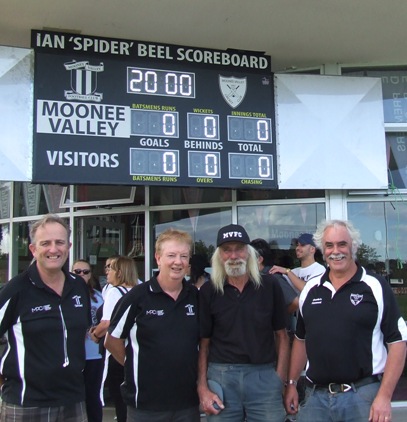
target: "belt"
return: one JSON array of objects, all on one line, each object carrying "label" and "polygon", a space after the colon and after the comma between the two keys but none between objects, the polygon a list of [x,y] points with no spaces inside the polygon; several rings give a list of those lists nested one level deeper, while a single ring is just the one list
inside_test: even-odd
[{"label": "belt", "polygon": [[326,390],[332,394],[348,392],[348,391],[353,390],[355,391],[356,389],[369,384],[379,382],[381,381],[381,376],[377,375],[369,376],[360,379],[354,382],[347,383],[343,383],[315,384],[308,380],[306,380],[308,386],[317,390]]}]

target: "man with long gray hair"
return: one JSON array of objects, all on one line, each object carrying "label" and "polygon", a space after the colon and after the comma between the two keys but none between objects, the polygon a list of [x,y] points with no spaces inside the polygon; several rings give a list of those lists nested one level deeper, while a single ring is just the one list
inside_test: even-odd
[{"label": "man with long gray hair", "polygon": [[200,290],[200,342],[198,376],[198,390],[202,410],[207,414],[208,421],[225,421],[242,422],[246,416],[247,422],[284,421],[285,415],[281,395],[286,376],[289,352],[289,341],[285,326],[285,303],[279,282],[271,275],[261,276],[258,267],[256,251],[250,244],[250,240],[244,228],[238,225],[232,224],[219,229],[217,240],[217,248],[212,258],[212,267],[211,282],[205,283]]},{"label": "man with long gray hair", "polygon": [[299,316],[292,352],[287,387],[285,394],[285,405],[288,413],[293,414],[298,411],[297,381],[307,360],[306,373],[307,385],[305,399],[301,405],[297,418],[298,422],[337,422],[341,421],[364,422],[391,422],[391,398],[404,366],[406,354],[407,327],[401,316],[393,293],[387,281],[383,277],[365,270],[356,260],[356,254],[361,242],[359,233],[349,221],[334,220],[321,223],[313,237],[316,244],[322,251],[329,268],[324,274],[307,282],[300,295]]}]

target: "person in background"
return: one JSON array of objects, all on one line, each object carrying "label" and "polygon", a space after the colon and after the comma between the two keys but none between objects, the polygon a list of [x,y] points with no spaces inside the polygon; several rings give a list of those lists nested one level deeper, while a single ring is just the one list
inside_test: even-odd
[{"label": "person in background", "polygon": [[[96,343],[103,341],[109,327],[113,310],[119,300],[125,295],[137,284],[138,276],[135,262],[131,257],[120,256],[111,260],[109,269],[107,273],[107,281],[111,286],[106,292],[103,308],[103,313],[101,321],[98,325],[90,330],[91,339]],[[125,422],[127,418],[127,412],[126,405],[123,400],[120,387],[124,380],[124,373],[123,368],[108,351],[105,357],[105,362],[103,379],[106,383],[109,389],[109,393],[113,400],[115,405],[116,415],[118,422]],[[101,390],[101,398],[104,403],[103,394],[104,381]]]},{"label": "person in background", "polygon": [[[251,241],[250,244],[257,252],[258,256],[258,263],[261,276],[262,275],[268,275],[270,270],[273,266],[272,259],[272,252],[270,247],[266,240],[261,238],[258,238]],[[289,315],[295,312],[298,308],[298,299],[296,291],[293,288],[280,274],[274,274],[274,277],[280,281],[280,285],[282,289],[287,310],[287,328],[290,328],[290,321]]]},{"label": "person in background", "polygon": [[[121,256],[119,255],[113,255],[115,256],[111,256],[106,259],[104,267],[104,271],[106,276],[106,283],[103,287],[102,289],[102,293],[103,299],[105,299],[106,293],[109,288],[113,286],[107,281],[108,277],[107,277],[111,266],[111,262],[115,259],[119,258]],[[101,314],[99,319],[100,320],[101,318]]]},{"label": "person in background", "polygon": [[[200,326],[200,342],[198,368],[198,391],[202,408],[207,415],[208,421],[225,421],[242,422],[246,416],[247,422],[284,421],[285,415],[282,399],[282,392],[287,373],[289,354],[289,341],[286,329],[286,309],[280,283],[271,275],[261,276],[258,265],[256,251],[250,244],[249,236],[241,225],[231,224],[220,229],[217,238],[217,247],[212,258],[211,282],[204,284],[199,292]],[[223,392],[224,400],[209,387],[214,384]]]},{"label": "person in background", "polygon": [[210,280],[210,273],[206,272],[205,268],[210,266],[209,262],[204,255],[195,254],[191,256],[190,263],[190,282],[199,290],[204,283]]},{"label": "person in background", "polygon": [[[285,280],[294,288],[298,296],[304,287],[307,282],[315,277],[321,276],[326,270],[326,268],[315,260],[315,255],[318,250],[311,234],[307,233],[303,233],[297,239],[293,239],[297,258],[300,262],[300,266],[292,269],[285,267],[273,265],[269,273],[280,276]],[[298,381],[297,387],[299,394],[299,399],[302,401],[305,395],[305,372],[304,370],[301,377]],[[290,340],[293,341],[294,333],[296,328],[298,312],[296,312],[291,314],[290,326]],[[296,299],[298,308],[298,297]],[[292,420],[289,415],[288,420]]]},{"label": "person in background", "polygon": [[[356,262],[356,254],[361,242],[359,233],[349,221],[333,220],[322,222],[318,227],[314,237],[315,244],[321,249],[328,268],[323,275],[309,280],[301,292],[298,323],[292,351],[287,388],[285,392],[285,408],[290,415],[298,412],[297,421],[302,422],[337,422],[341,421],[364,422],[391,422],[391,398],[404,366],[406,355],[407,327],[400,313],[392,290],[388,282],[379,275],[369,273]],[[299,411],[298,395],[296,387],[297,381],[306,363],[307,392]]]},{"label": "person in background", "polygon": [[[100,399],[100,392],[102,380],[104,363],[102,356],[99,350],[99,346],[91,339],[88,331],[85,339],[86,361],[85,367],[83,373],[85,382],[86,404],[86,409],[89,422],[102,422],[103,414],[102,403]],[[101,292],[95,289],[94,280],[90,264],[87,260],[79,259],[73,262],[72,269],[73,273],[82,277],[85,281],[88,287],[91,301],[91,308],[92,326],[97,325],[96,310],[103,304],[103,300]]]},{"label": "person in background", "polygon": [[160,272],[148,281],[135,287],[118,305],[113,316],[105,343],[106,347],[125,368],[124,398],[128,405],[128,420],[140,422],[200,422],[198,395],[196,389],[199,334],[198,313],[198,290],[184,278],[188,270],[192,245],[192,238],[187,232],[169,228],[158,236],[155,247],[155,257]]},{"label": "person in background", "polygon": [[31,225],[29,248],[35,261],[22,273],[11,279],[0,291],[0,336],[6,335],[7,341],[6,350],[1,359],[0,370],[5,380],[2,390],[1,421],[17,421],[82,422],[87,421],[85,401],[85,386],[82,372],[85,366],[85,338],[86,332],[91,323],[90,314],[90,302],[88,288],[81,277],[68,272],[65,267],[71,245],[70,240],[70,229],[64,219],[55,214],[48,214]]},{"label": "person in background", "polygon": [[269,271],[272,275],[278,273],[284,275],[291,284],[296,290],[298,294],[301,292],[307,282],[313,278],[321,275],[325,272],[326,268],[321,264],[315,261],[315,254],[317,250],[312,234],[306,233],[302,233],[297,240],[296,249],[296,255],[300,262],[300,266],[292,269],[274,265]]}]

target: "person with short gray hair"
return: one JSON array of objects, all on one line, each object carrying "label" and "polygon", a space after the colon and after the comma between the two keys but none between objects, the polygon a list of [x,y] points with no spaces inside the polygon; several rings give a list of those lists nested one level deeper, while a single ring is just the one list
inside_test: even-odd
[{"label": "person with short gray hair", "polygon": [[[299,302],[299,316],[292,350],[287,388],[285,392],[285,408],[290,415],[297,413],[297,422],[339,422],[343,421],[362,422],[391,422],[391,398],[404,366],[406,355],[407,327],[401,315],[389,283],[383,277],[367,271],[356,260],[356,253],[361,241],[359,233],[350,221],[334,220],[321,222],[313,238],[321,249],[328,268],[323,275],[308,281],[301,293]],[[296,384],[306,363],[306,377],[307,383],[305,399],[299,407]]]}]

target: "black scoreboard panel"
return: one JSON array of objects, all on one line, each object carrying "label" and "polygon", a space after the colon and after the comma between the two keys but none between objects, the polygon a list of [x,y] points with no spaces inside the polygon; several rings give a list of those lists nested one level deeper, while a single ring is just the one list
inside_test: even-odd
[{"label": "black scoreboard panel", "polygon": [[249,188],[276,188],[276,158],[273,89],[270,57],[260,53],[231,50],[216,50],[33,30],[32,43],[35,53],[34,98],[35,99],[33,181],[39,183],[82,184],[107,184]]}]

